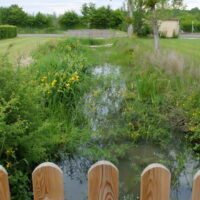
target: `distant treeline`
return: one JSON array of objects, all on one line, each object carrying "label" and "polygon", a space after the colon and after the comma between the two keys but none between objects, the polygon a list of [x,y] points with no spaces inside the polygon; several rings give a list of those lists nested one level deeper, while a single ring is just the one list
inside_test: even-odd
[{"label": "distant treeline", "polygon": [[84,4],[81,11],[82,15],[78,15],[76,12],[72,11],[65,12],[63,15],[59,16],[48,14],[38,13],[35,15],[31,15],[27,13],[21,8],[17,5],[12,5],[9,7],[0,7],[0,24],[4,24],[15,25],[19,27],[43,28],[60,28],[64,29],[85,28],[96,28],[105,29],[109,28],[118,29],[123,29],[123,27],[125,12],[120,9],[114,10],[109,7],[110,6],[104,7],[96,8],[95,4]]},{"label": "distant treeline", "polygon": [[[23,29],[28,28],[32,28],[45,29],[49,32],[61,29],[65,30],[68,29],[93,28],[104,29],[117,29],[125,31],[127,30],[127,25],[131,20],[134,26],[134,32],[139,35],[144,36],[151,33],[150,13],[147,12],[145,8],[134,8],[133,19],[129,19],[125,8],[118,9],[114,10],[109,6],[105,6],[98,8],[92,3],[88,4],[83,4],[80,15],[73,11],[66,12],[62,15],[58,16],[55,14],[48,14],[38,13],[34,15],[31,15],[25,12],[22,8],[17,5],[12,5],[9,7],[0,7],[0,24],[2,25],[6,24],[11,25],[15,25]],[[181,20],[181,30],[185,32],[192,32],[192,22],[194,26],[194,32],[200,32],[200,9],[194,8],[190,10],[176,9],[170,9],[158,10],[158,14],[160,19],[173,18],[177,18]]]}]

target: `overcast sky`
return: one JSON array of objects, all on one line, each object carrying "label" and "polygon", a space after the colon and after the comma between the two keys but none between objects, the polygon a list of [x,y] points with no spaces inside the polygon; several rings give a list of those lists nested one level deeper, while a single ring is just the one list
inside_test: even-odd
[{"label": "overcast sky", "polygon": [[[74,10],[78,12],[80,12],[81,5],[84,3],[94,2],[97,6],[107,5],[109,4],[113,8],[117,8],[121,7],[124,0],[0,0],[0,7],[10,6],[12,4],[17,4],[21,7],[27,12],[31,14],[33,14],[39,12],[39,11],[45,13],[52,13],[61,14],[68,10]],[[188,9],[195,7],[199,7],[200,9],[200,0],[184,0],[185,4],[186,4]]]}]

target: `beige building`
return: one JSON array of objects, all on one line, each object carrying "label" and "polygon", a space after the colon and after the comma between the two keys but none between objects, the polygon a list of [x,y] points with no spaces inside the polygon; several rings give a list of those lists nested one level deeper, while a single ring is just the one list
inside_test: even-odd
[{"label": "beige building", "polygon": [[159,32],[161,37],[165,37],[169,38],[176,37],[179,35],[180,29],[180,23],[179,19],[169,19],[161,21],[160,20],[159,27]]}]

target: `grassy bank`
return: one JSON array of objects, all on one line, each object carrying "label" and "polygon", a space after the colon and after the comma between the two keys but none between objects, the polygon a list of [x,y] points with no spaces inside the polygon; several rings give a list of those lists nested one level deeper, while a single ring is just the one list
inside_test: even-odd
[{"label": "grassy bank", "polygon": [[20,60],[26,60],[26,58],[30,57],[31,52],[39,46],[50,40],[57,40],[54,38],[41,38],[37,37],[29,38],[22,38],[18,37],[18,38],[2,40],[0,42],[0,54],[8,56],[9,61],[12,62],[13,65],[18,65],[20,64]]},{"label": "grassy bank", "polygon": [[1,57],[0,72],[0,86],[1,90],[0,95],[0,153],[1,165],[7,168],[9,173],[13,199],[31,199],[32,195],[30,191],[31,185],[31,173],[35,166],[40,163],[46,161],[53,161],[57,160],[65,153],[71,155],[77,151],[79,146],[89,137],[89,131],[88,133],[83,125],[88,123],[84,118],[83,114],[79,107],[82,102],[81,98],[87,91],[86,83],[89,82],[90,75],[89,70],[89,66],[82,54],[83,50],[76,41],[60,41],[62,42],[51,41],[42,46],[32,53],[34,61],[28,68],[15,68],[8,61],[5,56]]}]

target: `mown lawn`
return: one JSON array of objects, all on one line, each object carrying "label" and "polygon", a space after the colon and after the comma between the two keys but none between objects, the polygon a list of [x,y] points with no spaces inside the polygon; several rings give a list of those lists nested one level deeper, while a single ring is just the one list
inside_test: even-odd
[{"label": "mown lawn", "polygon": [[21,57],[25,58],[31,55],[29,54],[40,45],[50,40],[56,40],[55,38],[51,38],[37,37],[26,38],[18,37],[19,38],[10,39],[0,40],[0,54],[3,55],[8,55],[9,60],[14,64],[16,64],[19,60]]},{"label": "mown lawn", "polygon": [[[192,39],[161,39],[161,47],[162,49],[166,49],[176,51],[191,59],[200,59],[200,40],[199,38],[196,38]],[[146,46],[147,44],[151,49],[152,45],[152,40],[148,39],[139,39],[140,42]]]}]

